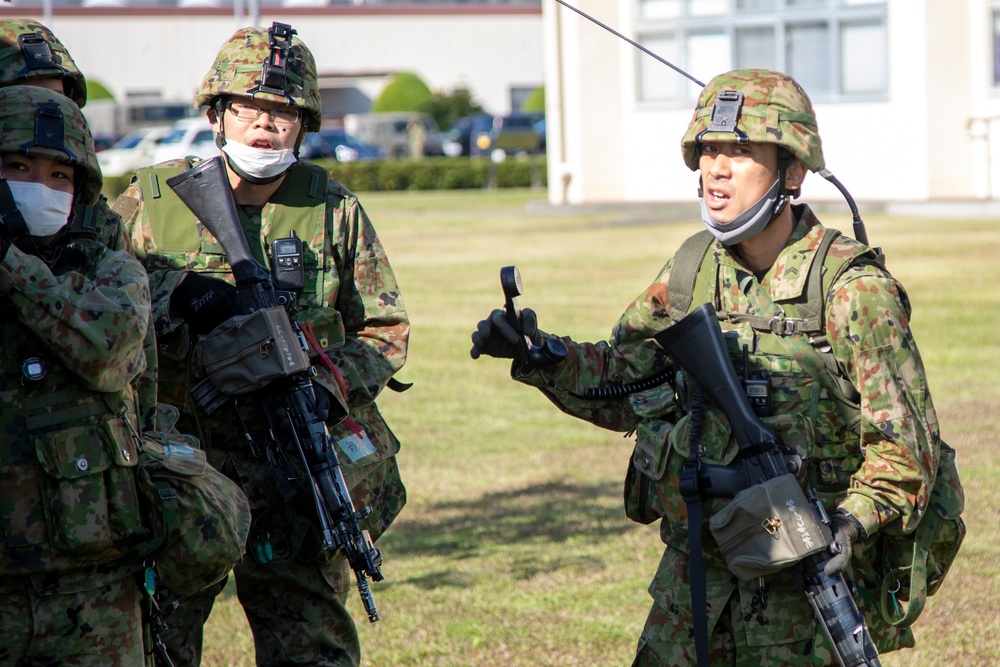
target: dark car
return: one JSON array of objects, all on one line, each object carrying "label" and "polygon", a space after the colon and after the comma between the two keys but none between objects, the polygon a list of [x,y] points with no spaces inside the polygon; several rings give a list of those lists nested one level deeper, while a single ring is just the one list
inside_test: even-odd
[{"label": "dark car", "polygon": [[363,142],[340,128],[323,128],[316,132],[307,133],[300,148],[300,157],[305,159],[332,158],[342,162],[349,162],[357,160],[367,160],[385,157],[384,152],[379,148]]},{"label": "dark car", "polygon": [[488,152],[502,151],[506,154],[527,154],[538,153],[540,149],[540,137],[533,125],[543,118],[542,114],[517,112],[504,116],[494,118],[492,130],[490,134],[491,141]]},{"label": "dark car", "polygon": [[493,115],[485,113],[477,113],[460,118],[444,133],[443,142],[443,153],[449,157],[464,156],[470,156],[476,150],[477,142],[481,142],[479,138],[484,136],[488,140],[489,134],[492,128]]}]

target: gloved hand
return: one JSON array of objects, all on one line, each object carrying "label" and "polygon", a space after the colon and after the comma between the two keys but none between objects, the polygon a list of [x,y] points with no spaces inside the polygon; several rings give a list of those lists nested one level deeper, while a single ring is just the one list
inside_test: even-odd
[{"label": "gloved hand", "polygon": [[[470,354],[473,359],[478,359],[482,354],[498,358],[516,358],[520,334],[508,323],[505,311],[501,309],[496,309],[485,319],[479,322],[476,330],[471,336],[473,345]],[[520,321],[524,336],[528,336],[534,345],[541,345],[541,335],[537,329],[537,319],[533,310],[526,308],[520,311]]]},{"label": "gloved hand", "polygon": [[824,565],[824,572],[830,577],[846,569],[852,554],[852,548],[854,544],[867,538],[866,530],[854,516],[841,512],[837,512],[831,518],[831,530],[833,534],[834,544],[830,547],[836,554]]},{"label": "gloved hand", "polygon": [[170,301],[171,308],[186,320],[195,334],[206,334],[219,325],[240,312],[239,307],[238,291],[234,286],[218,278],[194,272],[188,272],[171,294]]}]

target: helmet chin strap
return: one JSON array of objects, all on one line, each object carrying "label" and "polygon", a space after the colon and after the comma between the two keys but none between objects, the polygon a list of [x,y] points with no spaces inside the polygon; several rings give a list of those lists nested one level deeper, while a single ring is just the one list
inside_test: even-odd
[{"label": "helmet chin strap", "polygon": [[701,209],[702,220],[711,234],[725,246],[733,246],[760,233],[772,222],[780,216],[790,200],[788,189],[783,186],[791,160],[779,159],[777,179],[765,194],[733,220],[729,222],[720,222],[713,218],[706,204],[700,179],[698,191]]}]

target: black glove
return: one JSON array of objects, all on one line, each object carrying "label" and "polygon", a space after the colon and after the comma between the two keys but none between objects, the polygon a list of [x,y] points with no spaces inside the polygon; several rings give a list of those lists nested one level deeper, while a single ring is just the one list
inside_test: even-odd
[{"label": "black glove", "polygon": [[172,309],[185,319],[195,334],[205,334],[240,312],[239,307],[238,289],[221,279],[194,272],[188,272],[171,294],[170,303]]},{"label": "black glove", "polygon": [[831,526],[834,542],[831,546],[834,556],[824,565],[824,572],[829,576],[835,575],[845,570],[852,556],[852,548],[854,544],[867,538],[867,534],[864,528],[854,516],[841,512],[836,512],[831,519]]},{"label": "black glove", "polygon": [[[472,359],[478,359],[482,354],[498,358],[516,358],[520,334],[514,330],[508,321],[504,310],[496,309],[485,319],[479,322],[476,331],[471,335],[473,346],[470,352]],[[526,308],[520,311],[520,321],[523,333],[531,339],[534,345],[541,345],[541,336],[537,329],[537,319],[533,310]]]}]

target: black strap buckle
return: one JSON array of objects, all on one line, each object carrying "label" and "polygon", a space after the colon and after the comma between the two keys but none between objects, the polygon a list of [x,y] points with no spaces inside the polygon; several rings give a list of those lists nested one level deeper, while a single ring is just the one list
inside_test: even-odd
[{"label": "black strap buckle", "polygon": [[701,462],[700,458],[689,458],[684,463],[680,477],[678,487],[683,500],[687,503],[700,502],[700,487],[699,482],[701,466]]}]

